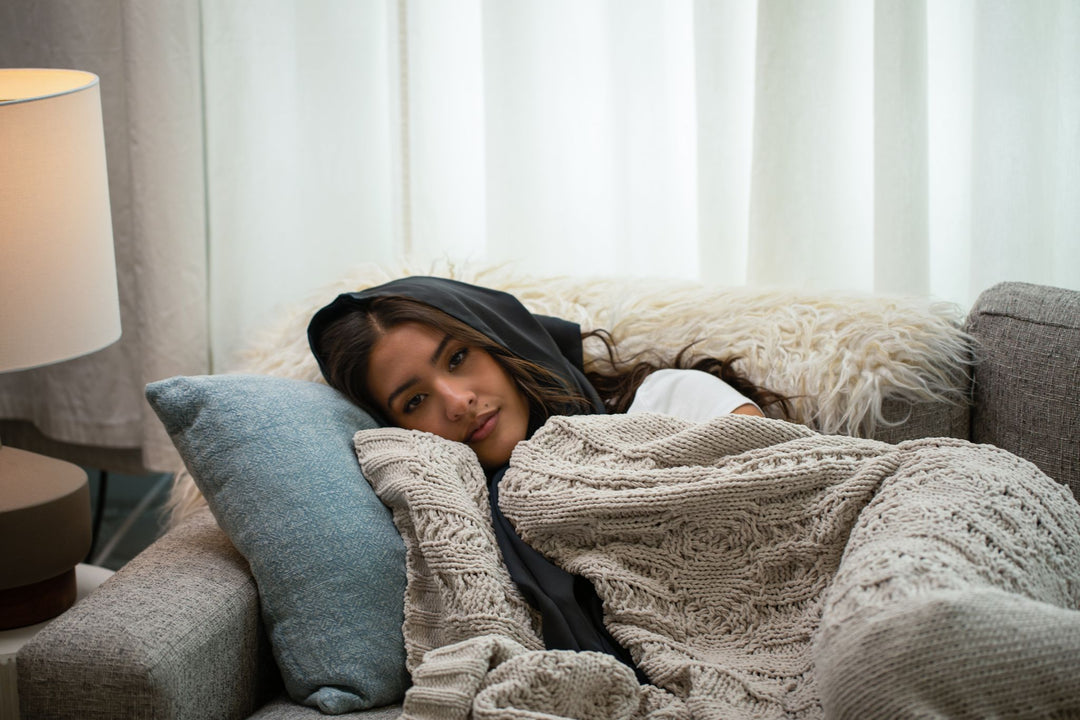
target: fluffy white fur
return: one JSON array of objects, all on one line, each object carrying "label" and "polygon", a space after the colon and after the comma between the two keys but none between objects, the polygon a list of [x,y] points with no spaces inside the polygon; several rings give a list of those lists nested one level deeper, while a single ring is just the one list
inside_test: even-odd
[{"label": "fluffy white fur", "polygon": [[[421,265],[407,263],[393,269],[365,264],[344,275],[341,280],[286,311],[279,321],[253,339],[242,356],[236,371],[322,381],[307,344],[306,326],[313,313],[339,293],[362,289],[407,275],[438,275],[512,292],[532,311],[576,321],[584,331],[600,328],[610,331],[624,360],[642,351],[667,360],[692,341],[696,354],[725,358],[740,357],[737,369],[756,384],[791,397],[794,419],[822,432],[866,436],[887,421],[881,409],[885,397],[949,403],[964,402],[973,343],[960,327],[961,314],[956,306],[910,297],[712,287],[687,281],[620,278],[532,277],[500,266]],[[190,478],[179,480],[173,499],[182,506],[199,499]],[[586,363],[595,361],[603,347],[586,344]]]},{"label": "fluffy white fur", "polygon": [[[306,340],[306,325],[314,312],[338,294],[375,285],[406,275],[430,273],[512,292],[532,311],[577,321],[585,331],[603,327],[611,332],[624,359],[644,351],[668,360],[691,341],[697,354],[724,358],[741,357],[740,371],[755,383],[794,398],[795,419],[825,433],[866,434],[885,421],[880,404],[887,395],[934,402],[960,400],[966,387],[963,376],[971,354],[970,338],[961,330],[958,308],[917,298],[743,288],[716,288],[686,281],[614,278],[530,277],[498,267],[405,266],[392,270],[374,266],[360,267],[291,310],[247,347],[238,369],[242,371],[322,381]],[[586,345],[587,363],[603,352],[598,343]]]}]

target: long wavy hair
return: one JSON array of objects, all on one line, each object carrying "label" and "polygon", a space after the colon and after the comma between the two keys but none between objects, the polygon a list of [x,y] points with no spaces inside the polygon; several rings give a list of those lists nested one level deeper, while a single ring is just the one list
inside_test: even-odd
[{"label": "long wavy hair", "polygon": [[586,377],[596,390],[609,413],[623,413],[629,408],[641,383],[652,373],[659,369],[674,368],[699,370],[718,377],[744,396],[753,401],[764,411],[768,408],[772,414],[785,418],[790,417],[789,399],[779,393],[757,386],[736,370],[734,366],[741,358],[735,357],[724,359],[694,354],[695,341],[681,349],[672,361],[650,360],[642,353],[625,360],[619,357],[615,342],[608,331],[600,329],[583,334],[583,339],[595,338],[602,342],[604,353],[600,362],[594,362],[585,373]]},{"label": "long wavy hair", "polygon": [[[593,413],[590,402],[545,368],[515,355],[472,327],[425,303],[408,298],[390,296],[373,299],[365,308],[346,314],[326,327],[321,337],[328,383],[358,405],[380,416],[384,411],[371,393],[367,381],[371,349],[389,330],[406,323],[415,322],[431,327],[466,345],[484,350],[503,367],[528,399],[532,421],[537,425],[550,416]],[[625,361],[620,358],[610,334],[602,329],[583,334],[583,339],[596,338],[603,342],[607,362],[593,364],[585,373],[609,413],[625,413],[642,381],[655,370],[669,367],[690,368],[710,373],[722,379],[764,409],[773,405],[785,417],[789,415],[786,397],[754,385],[732,367],[738,358],[724,360],[692,355],[693,343],[682,349],[671,363],[655,362],[636,356]]]}]

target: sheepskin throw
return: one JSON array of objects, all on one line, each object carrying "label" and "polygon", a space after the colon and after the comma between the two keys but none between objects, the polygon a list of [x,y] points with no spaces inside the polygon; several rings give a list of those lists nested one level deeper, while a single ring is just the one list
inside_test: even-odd
[{"label": "sheepskin throw", "polygon": [[[281,310],[279,322],[253,337],[236,363],[238,371],[322,381],[307,344],[306,327],[315,311],[343,292],[356,291],[408,275],[437,275],[510,292],[532,311],[577,322],[583,330],[604,329],[610,332],[624,361],[641,352],[668,361],[692,341],[696,355],[739,359],[738,370],[754,383],[792,398],[793,420],[824,433],[870,437],[882,426],[903,421],[904,417],[888,417],[883,406],[887,399],[960,405],[966,402],[967,372],[974,351],[970,338],[961,330],[962,314],[957,306],[911,297],[710,286],[684,280],[600,277],[536,277],[510,271],[504,267],[406,264],[394,269],[371,265],[357,267],[306,301]],[[603,362],[600,344],[590,341],[585,345],[586,366]]]},{"label": "sheepskin throw", "polygon": [[928,712],[960,717],[1080,711],[1080,681],[1073,666],[1080,649],[1080,509],[1067,491],[1026,462],[996,449],[955,440],[919,440],[896,445],[819,434],[792,423],[730,415],[699,425],[657,415],[555,417],[515,451],[500,489],[500,506],[526,541],[568,570],[591,579],[604,602],[605,623],[654,683],[639,687],[631,670],[604,654],[541,650],[537,622],[503,569],[490,525],[484,476],[469,448],[423,433],[387,429],[358,432],[355,442],[365,474],[393,514],[409,550],[405,638],[414,685],[405,698],[405,718],[769,718],[898,717]]},{"label": "sheepskin throw", "polygon": [[[307,344],[306,327],[314,312],[341,293],[359,290],[409,275],[435,275],[495,288],[515,294],[531,311],[564,318],[579,323],[584,331],[604,329],[610,332],[624,361],[641,353],[666,362],[693,341],[697,355],[739,359],[735,368],[757,385],[790,397],[792,420],[822,432],[896,440],[929,435],[966,435],[968,371],[975,354],[971,338],[963,332],[959,308],[922,298],[710,286],[690,281],[602,277],[534,277],[497,266],[403,264],[393,268],[367,264],[344,273],[338,282],[321,289],[305,301],[276,309],[277,320],[247,340],[243,354],[228,364],[236,372],[324,382]],[[189,474],[180,472],[171,494],[174,523],[205,504]],[[605,369],[602,349],[594,340],[585,344],[585,365]],[[912,433],[895,426],[911,419]]]}]

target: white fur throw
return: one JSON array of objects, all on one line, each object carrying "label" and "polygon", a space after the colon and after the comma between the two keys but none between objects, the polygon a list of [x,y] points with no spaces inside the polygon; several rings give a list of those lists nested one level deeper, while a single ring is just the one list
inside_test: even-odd
[{"label": "white fur throw", "polygon": [[[738,370],[757,385],[791,397],[792,419],[827,434],[873,435],[876,428],[889,422],[882,408],[887,397],[953,405],[966,402],[973,343],[962,327],[957,307],[920,298],[713,287],[687,281],[616,278],[529,277],[500,267],[404,264],[393,269],[367,264],[345,273],[339,281],[282,312],[279,320],[253,337],[238,360],[236,371],[323,382],[305,336],[312,314],[342,292],[355,291],[409,275],[437,275],[504,290],[516,295],[530,310],[578,322],[584,331],[603,328],[612,333],[624,360],[644,351],[668,360],[694,340],[696,353],[726,359],[739,356]],[[181,471],[172,490],[173,523],[181,520],[204,502],[189,475]],[[597,344],[585,344],[586,363],[594,362],[601,349]]]},{"label": "white fur throw", "polygon": [[660,415],[556,417],[516,450],[500,487],[500,506],[525,540],[559,565],[592,580],[604,603],[605,623],[654,684],[638,687],[631,671],[606,655],[539,650],[536,624],[507,578],[492,534],[483,473],[466,447],[427,434],[390,429],[359,432],[355,442],[364,473],[393,514],[408,549],[409,590],[404,630],[414,684],[405,698],[404,719],[560,717],[594,720],[617,718],[772,718],[1066,715],[1080,710],[1080,679],[1074,667],[1080,648],[1080,510],[1071,494],[1026,462],[999,450],[955,440],[922,440],[893,445],[838,436],[821,436],[793,423],[731,415],[698,426]]},{"label": "white fur throw", "polygon": [[[643,350],[669,360],[690,342],[697,341],[696,353],[721,358],[741,357],[740,371],[758,385],[793,398],[794,420],[828,434],[871,435],[877,425],[888,422],[882,411],[883,400],[891,396],[916,401],[964,403],[973,343],[960,327],[962,317],[955,306],[919,298],[741,288],[711,287],[687,281],[616,278],[529,277],[497,267],[403,266],[391,270],[371,265],[354,269],[335,284],[285,312],[280,322],[254,339],[243,352],[239,371],[321,381],[306,341],[306,326],[314,312],[340,293],[358,290],[408,275],[438,275],[507,291],[519,298],[533,312],[561,317],[579,323],[584,331],[602,328],[611,332],[624,360]],[[586,362],[591,363],[601,351],[598,345],[586,344]]]}]

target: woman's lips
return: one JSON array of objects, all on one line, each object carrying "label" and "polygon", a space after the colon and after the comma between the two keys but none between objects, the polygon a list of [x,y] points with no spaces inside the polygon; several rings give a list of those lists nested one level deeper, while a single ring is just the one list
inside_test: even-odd
[{"label": "woman's lips", "polygon": [[469,433],[466,439],[467,444],[481,441],[491,434],[495,428],[500,411],[496,410],[485,416],[479,418],[479,425]]}]

